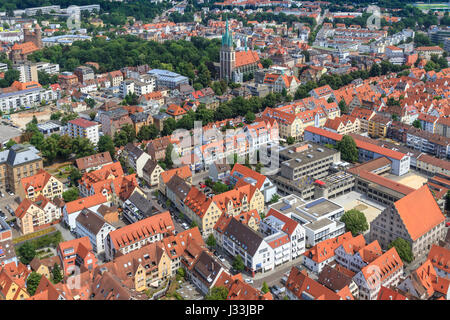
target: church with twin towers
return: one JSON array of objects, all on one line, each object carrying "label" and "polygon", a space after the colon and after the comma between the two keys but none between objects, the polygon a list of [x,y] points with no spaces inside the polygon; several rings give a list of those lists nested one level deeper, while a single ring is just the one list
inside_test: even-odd
[{"label": "church with twin towers", "polygon": [[222,44],[220,52],[220,79],[224,79],[228,81],[242,83],[244,74],[253,73],[257,70],[262,68],[257,51],[249,50],[247,46],[247,37],[245,41],[245,48],[237,52],[234,47],[233,34],[230,30],[228,20],[226,22],[225,32],[222,36]]}]

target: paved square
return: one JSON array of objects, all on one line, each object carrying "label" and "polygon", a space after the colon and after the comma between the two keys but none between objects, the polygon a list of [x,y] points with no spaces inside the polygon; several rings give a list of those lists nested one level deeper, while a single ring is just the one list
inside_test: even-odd
[{"label": "paved square", "polygon": [[428,178],[426,175],[417,172],[412,170],[411,169],[408,173],[402,176],[392,175],[394,174],[389,174],[385,175],[385,177],[396,182],[403,184],[412,188],[417,189],[423,186],[423,184],[427,182]]}]

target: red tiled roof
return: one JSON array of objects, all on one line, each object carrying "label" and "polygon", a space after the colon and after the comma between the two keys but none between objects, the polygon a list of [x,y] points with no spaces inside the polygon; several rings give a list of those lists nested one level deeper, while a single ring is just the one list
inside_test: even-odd
[{"label": "red tiled roof", "polygon": [[413,241],[416,240],[436,226],[446,220],[445,217],[442,213],[428,186],[425,185],[395,202],[394,205],[402,220],[407,230]]},{"label": "red tiled roof", "polygon": [[70,123],[77,126],[85,128],[91,127],[97,125],[98,125],[98,123],[84,119],[85,118],[76,118],[78,119],[70,120],[69,123]]},{"label": "red tiled roof", "polygon": [[[399,160],[403,159],[406,155],[400,152],[393,150],[381,147],[367,142],[360,140],[354,138],[357,147],[366,150],[394,159]],[[305,128],[305,132],[309,132],[323,136],[339,142],[342,138],[344,136],[318,127],[310,126]]]}]

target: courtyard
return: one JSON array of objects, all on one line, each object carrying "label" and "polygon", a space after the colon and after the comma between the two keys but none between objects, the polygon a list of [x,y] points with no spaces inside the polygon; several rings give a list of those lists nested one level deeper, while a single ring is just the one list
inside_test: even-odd
[{"label": "courtyard", "polygon": [[365,216],[369,225],[369,230],[366,231],[369,232],[370,230],[370,223],[386,208],[381,205],[372,201],[364,195],[354,191],[346,194],[330,200],[344,207],[344,210],[347,211],[354,209],[362,212]]},{"label": "courtyard", "polygon": [[424,185],[423,184],[427,182],[428,178],[427,176],[423,174],[413,170],[410,170],[408,173],[402,176],[392,175],[394,174],[389,174],[385,175],[385,177],[396,182],[400,183],[412,188],[417,189]]}]

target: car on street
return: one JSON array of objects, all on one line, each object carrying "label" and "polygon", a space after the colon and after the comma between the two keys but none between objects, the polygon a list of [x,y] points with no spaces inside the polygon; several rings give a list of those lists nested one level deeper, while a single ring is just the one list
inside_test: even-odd
[{"label": "car on street", "polygon": [[207,188],[203,191],[206,193],[212,192],[211,191],[211,189],[209,188]]},{"label": "car on street", "polygon": [[450,227],[450,222],[447,222],[446,225],[448,227]]},{"label": "car on street", "polygon": [[199,184],[200,188],[203,188],[201,189],[206,188],[206,185],[200,182]]},{"label": "car on street", "polygon": [[253,284],[254,280],[253,282],[253,279],[245,279],[245,282],[249,284]]},{"label": "car on street", "polygon": [[287,276],[283,276],[281,279],[281,283],[284,284],[287,282],[288,277]]},{"label": "car on street", "polygon": [[221,255],[218,256],[218,257],[221,262],[225,262],[226,261],[224,257]]},{"label": "car on street", "polygon": [[8,194],[12,196],[14,196],[14,193],[12,191],[8,191]]},{"label": "car on street", "polygon": [[186,223],[182,223],[181,225],[185,230],[189,229],[188,225]]},{"label": "car on street", "polygon": [[274,285],[269,288],[269,289],[272,294],[276,295],[278,294],[280,289],[277,285]]}]

